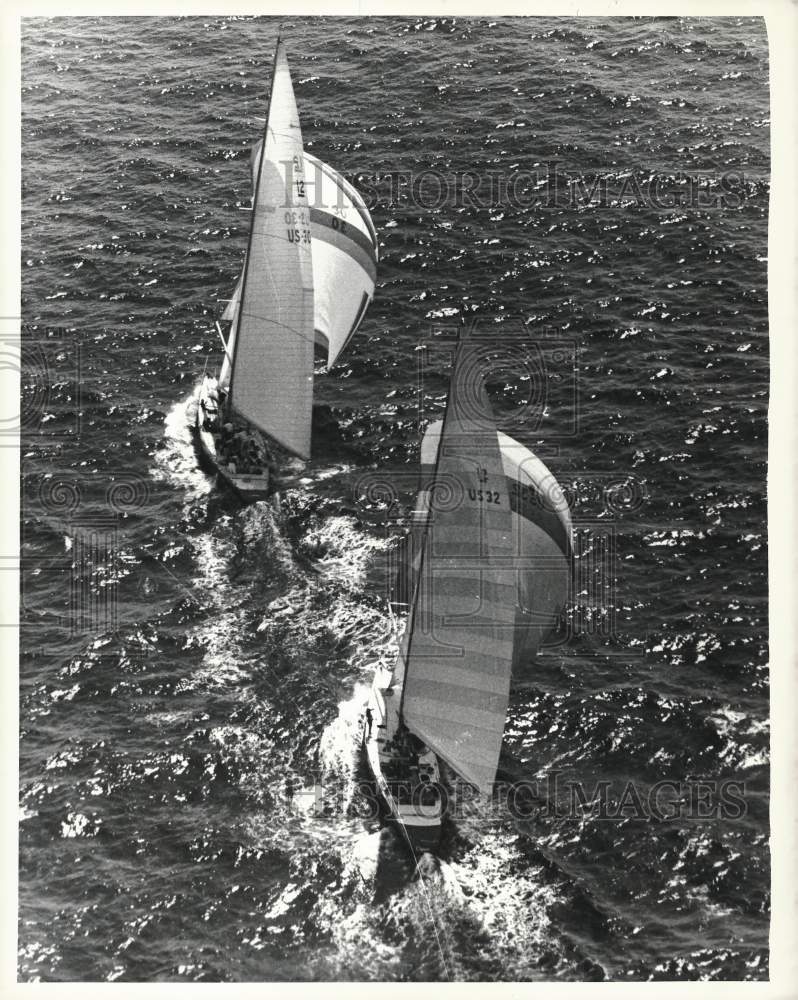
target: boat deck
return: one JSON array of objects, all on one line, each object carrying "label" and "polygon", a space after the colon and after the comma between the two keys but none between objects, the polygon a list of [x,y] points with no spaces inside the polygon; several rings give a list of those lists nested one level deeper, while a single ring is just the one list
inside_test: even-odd
[{"label": "boat deck", "polygon": [[254,471],[239,471],[232,464],[221,461],[217,451],[216,439],[205,418],[205,414],[214,410],[218,411],[218,404],[210,401],[208,394],[210,381],[206,378],[196,390],[194,400],[194,411],[192,427],[198,441],[203,458],[214,469],[218,476],[244,500],[253,501],[267,499],[273,494],[275,486],[267,466],[256,467]]},{"label": "boat deck", "polygon": [[392,819],[397,823],[414,851],[435,850],[440,840],[443,806],[439,784],[440,776],[437,759],[434,753],[423,745],[404,727],[399,713],[401,690],[392,671],[380,667],[376,672],[368,704],[371,720],[370,728],[367,714],[364,742],[369,765]]}]

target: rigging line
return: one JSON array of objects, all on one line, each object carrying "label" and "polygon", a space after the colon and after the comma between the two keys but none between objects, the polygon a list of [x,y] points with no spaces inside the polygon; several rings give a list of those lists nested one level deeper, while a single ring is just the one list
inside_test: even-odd
[{"label": "rigging line", "polygon": [[[224,353],[229,365],[232,367],[232,359],[228,351],[228,347],[223,335],[218,319],[215,323],[215,327],[218,333],[222,343]],[[206,360],[206,366],[207,364],[207,358]]]},{"label": "rigging line", "polygon": [[407,842],[416,864],[416,871],[420,881],[429,913],[437,945],[445,972],[447,980],[451,982],[452,980],[441,941],[436,920],[436,915],[431,902],[431,898],[429,894],[423,874],[419,865],[419,860],[414,849],[409,837],[407,837]]},{"label": "rigging line", "polygon": [[[178,577],[164,564],[159,561],[156,556],[150,553],[143,553],[141,559],[142,565],[148,560],[154,563],[169,576],[188,599],[194,601],[200,608],[203,604],[197,595],[201,593],[201,589],[199,585],[195,587],[184,582]],[[188,538],[190,536],[186,535],[184,537]]]},{"label": "rigging line", "polygon": [[[308,342],[312,341],[315,345],[315,331],[313,337],[308,337],[298,329],[287,324],[274,319],[269,316],[262,316],[254,312],[248,312],[244,314],[250,318],[261,319],[259,320],[271,322],[272,326],[280,328],[294,334],[300,339]],[[303,287],[303,291],[313,291]]]}]

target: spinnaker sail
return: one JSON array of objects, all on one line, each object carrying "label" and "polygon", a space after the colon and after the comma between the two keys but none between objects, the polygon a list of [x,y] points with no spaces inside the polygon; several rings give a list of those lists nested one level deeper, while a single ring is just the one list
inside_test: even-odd
[{"label": "spinnaker sail", "polygon": [[305,158],[310,207],[311,230],[313,241],[313,264],[316,295],[314,319],[316,340],[327,352],[327,366],[332,366],[355,334],[374,295],[378,249],[376,232],[366,205],[357,190],[339,173],[306,151]]},{"label": "spinnaker sail", "polygon": [[[531,660],[553,628],[568,597],[571,577],[572,543],[572,525],[568,502],[555,478],[543,462],[526,447],[505,433],[496,432],[513,516],[513,547],[516,554],[518,590],[514,656],[514,669]],[[442,420],[430,424],[425,433],[421,448],[421,464],[422,482],[429,482],[433,476],[441,437]],[[419,561],[419,545],[411,543],[409,575],[412,587]]]}]

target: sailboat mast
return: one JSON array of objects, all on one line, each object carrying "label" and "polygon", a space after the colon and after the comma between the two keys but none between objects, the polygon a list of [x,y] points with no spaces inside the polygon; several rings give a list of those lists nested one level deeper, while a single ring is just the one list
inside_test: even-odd
[{"label": "sailboat mast", "polygon": [[232,354],[230,361],[230,375],[226,400],[226,411],[229,419],[232,406],[232,391],[235,374],[235,364],[237,352],[237,347],[240,341],[238,334],[240,328],[247,281],[247,271],[246,262],[249,258],[252,249],[255,215],[255,207],[258,203],[258,197],[264,166],[264,152],[266,145],[279,49],[281,38],[278,32],[273,59],[272,71],[267,108],[262,137],[261,150],[253,195],[247,250],[245,258],[239,301],[239,306],[236,316],[236,325]]}]

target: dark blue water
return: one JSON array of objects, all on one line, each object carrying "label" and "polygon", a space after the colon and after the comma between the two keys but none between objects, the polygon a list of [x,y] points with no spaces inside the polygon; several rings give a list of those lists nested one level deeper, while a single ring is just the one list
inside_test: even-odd
[{"label": "dark blue water", "polygon": [[[271,20],[82,18],[23,23],[22,313],[26,326],[22,551],[19,977],[25,980],[560,979],[766,979],[769,893],[766,465],[768,368],[766,277],[769,162],[768,47],[761,19],[287,20],[284,27],[307,148],[357,182],[370,199],[382,249],[377,296],[342,365],[317,377],[313,465],[278,517],[260,504],[245,510],[198,471],[185,427],[185,403],[207,359],[220,360],[212,319],[236,279],[246,241],[249,148],[264,112],[276,26]],[[471,804],[446,832],[439,869],[413,881],[400,851],[363,812],[357,755],[357,721],[373,662],[396,638],[383,602],[391,552],[415,483],[420,431],[445,401],[448,359],[434,330],[463,316],[496,345],[524,345],[533,367],[509,367],[494,384],[505,418],[531,397],[512,433],[543,456],[571,498],[580,555],[572,602],[558,642],[524,668],[514,685],[499,776],[527,788],[523,814],[500,795],[491,809]],[[466,175],[492,175],[505,192],[479,200],[455,196]],[[317,785],[338,804],[325,815],[311,807]],[[674,196],[667,206],[652,201],[651,183]],[[415,196],[407,177],[431,169]]]}]

